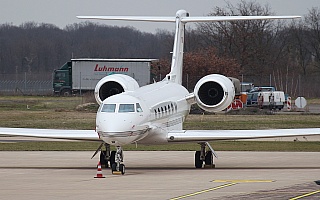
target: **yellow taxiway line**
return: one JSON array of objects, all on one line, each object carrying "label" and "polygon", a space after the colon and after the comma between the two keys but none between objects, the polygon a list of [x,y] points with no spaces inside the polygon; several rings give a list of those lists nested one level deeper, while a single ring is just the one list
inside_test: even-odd
[{"label": "yellow taxiway line", "polygon": [[214,180],[210,182],[221,183],[270,183],[275,181],[273,180]]},{"label": "yellow taxiway line", "polygon": [[320,190],[318,190],[313,192],[312,192],[299,196],[292,198],[288,199],[291,200],[295,200],[303,198],[309,196],[313,195],[317,193],[320,193]]},{"label": "yellow taxiway line", "polygon": [[172,200],[177,200],[193,196],[198,195],[215,190],[221,189],[227,187],[228,187],[241,183],[270,183],[275,181],[273,180],[214,180],[210,182],[221,183],[227,183],[216,187],[203,190],[188,194],[180,196],[173,198],[169,199]]},{"label": "yellow taxiway line", "polygon": [[226,184],[212,188],[207,189],[200,191],[192,193],[185,195],[184,195],[170,199],[171,200],[177,200],[193,196],[201,194],[215,190],[221,189],[227,187],[237,184],[238,183],[230,183]]}]

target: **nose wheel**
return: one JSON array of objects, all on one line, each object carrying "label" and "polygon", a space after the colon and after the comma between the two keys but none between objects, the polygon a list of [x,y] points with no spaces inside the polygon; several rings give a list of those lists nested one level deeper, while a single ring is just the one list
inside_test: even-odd
[{"label": "nose wheel", "polygon": [[112,174],[117,175],[124,175],[125,173],[125,165],[123,164],[119,164],[119,165],[115,163],[112,165]]},{"label": "nose wheel", "polygon": [[111,164],[112,175],[113,174],[120,175],[120,174],[124,175],[125,173],[125,165],[123,163],[123,151],[121,147],[119,146],[117,146],[117,150],[112,152],[111,153],[111,160],[114,155],[114,163]]},{"label": "nose wheel", "polygon": [[[110,151],[110,145],[105,143],[106,151],[101,150],[100,159],[100,164],[107,168],[110,166],[113,175],[114,174],[125,174],[125,166],[123,163],[123,151],[121,147],[119,146],[118,146],[116,151]],[[101,145],[98,149],[98,150],[101,149]],[[110,162],[110,165],[108,165],[108,162]]]}]

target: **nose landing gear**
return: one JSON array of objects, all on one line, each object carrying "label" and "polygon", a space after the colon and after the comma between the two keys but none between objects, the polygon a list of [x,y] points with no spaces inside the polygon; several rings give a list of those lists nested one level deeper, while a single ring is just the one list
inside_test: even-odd
[{"label": "nose landing gear", "polygon": [[[118,146],[116,151],[111,151],[110,153],[110,145],[106,143],[105,142],[106,151],[103,151],[101,150],[100,158],[100,162],[105,168],[109,168],[109,166],[108,162],[110,162],[110,167],[113,175],[114,174],[125,174],[125,166],[123,163],[123,151],[121,147],[119,146]],[[101,149],[101,146],[97,149]]]},{"label": "nose landing gear", "polygon": [[111,164],[112,175],[113,174],[123,174],[121,175],[125,174],[125,165],[123,163],[123,151],[121,147],[119,146],[117,146],[117,150],[112,154],[111,152],[111,159],[112,157],[113,156],[115,156],[114,160],[115,162]]}]

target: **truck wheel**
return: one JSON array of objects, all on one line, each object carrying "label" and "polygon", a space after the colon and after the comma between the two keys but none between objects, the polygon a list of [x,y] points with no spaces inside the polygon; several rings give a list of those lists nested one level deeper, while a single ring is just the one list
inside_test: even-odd
[{"label": "truck wheel", "polygon": [[71,96],[71,90],[67,89],[63,89],[60,94],[60,96]]}]

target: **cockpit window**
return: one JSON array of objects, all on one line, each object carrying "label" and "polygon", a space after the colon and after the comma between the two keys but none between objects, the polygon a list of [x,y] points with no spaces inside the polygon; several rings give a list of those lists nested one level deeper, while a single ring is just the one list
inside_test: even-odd
[{"label": "cockpit window", "polygon": [[143,111],[139,103],[136,103],[136,111],[139,112],[143,112]]},{"label": "cockpit window", "polygon": [[116,108],[116,104],[104,104],[101,110],[101,112],[105,112],[114,113]]},{"label": "cockpit window", "polygon": [[119,113],[130,112],[135,112],[134,105],[135,104],[120,104],[119,107]]}]

